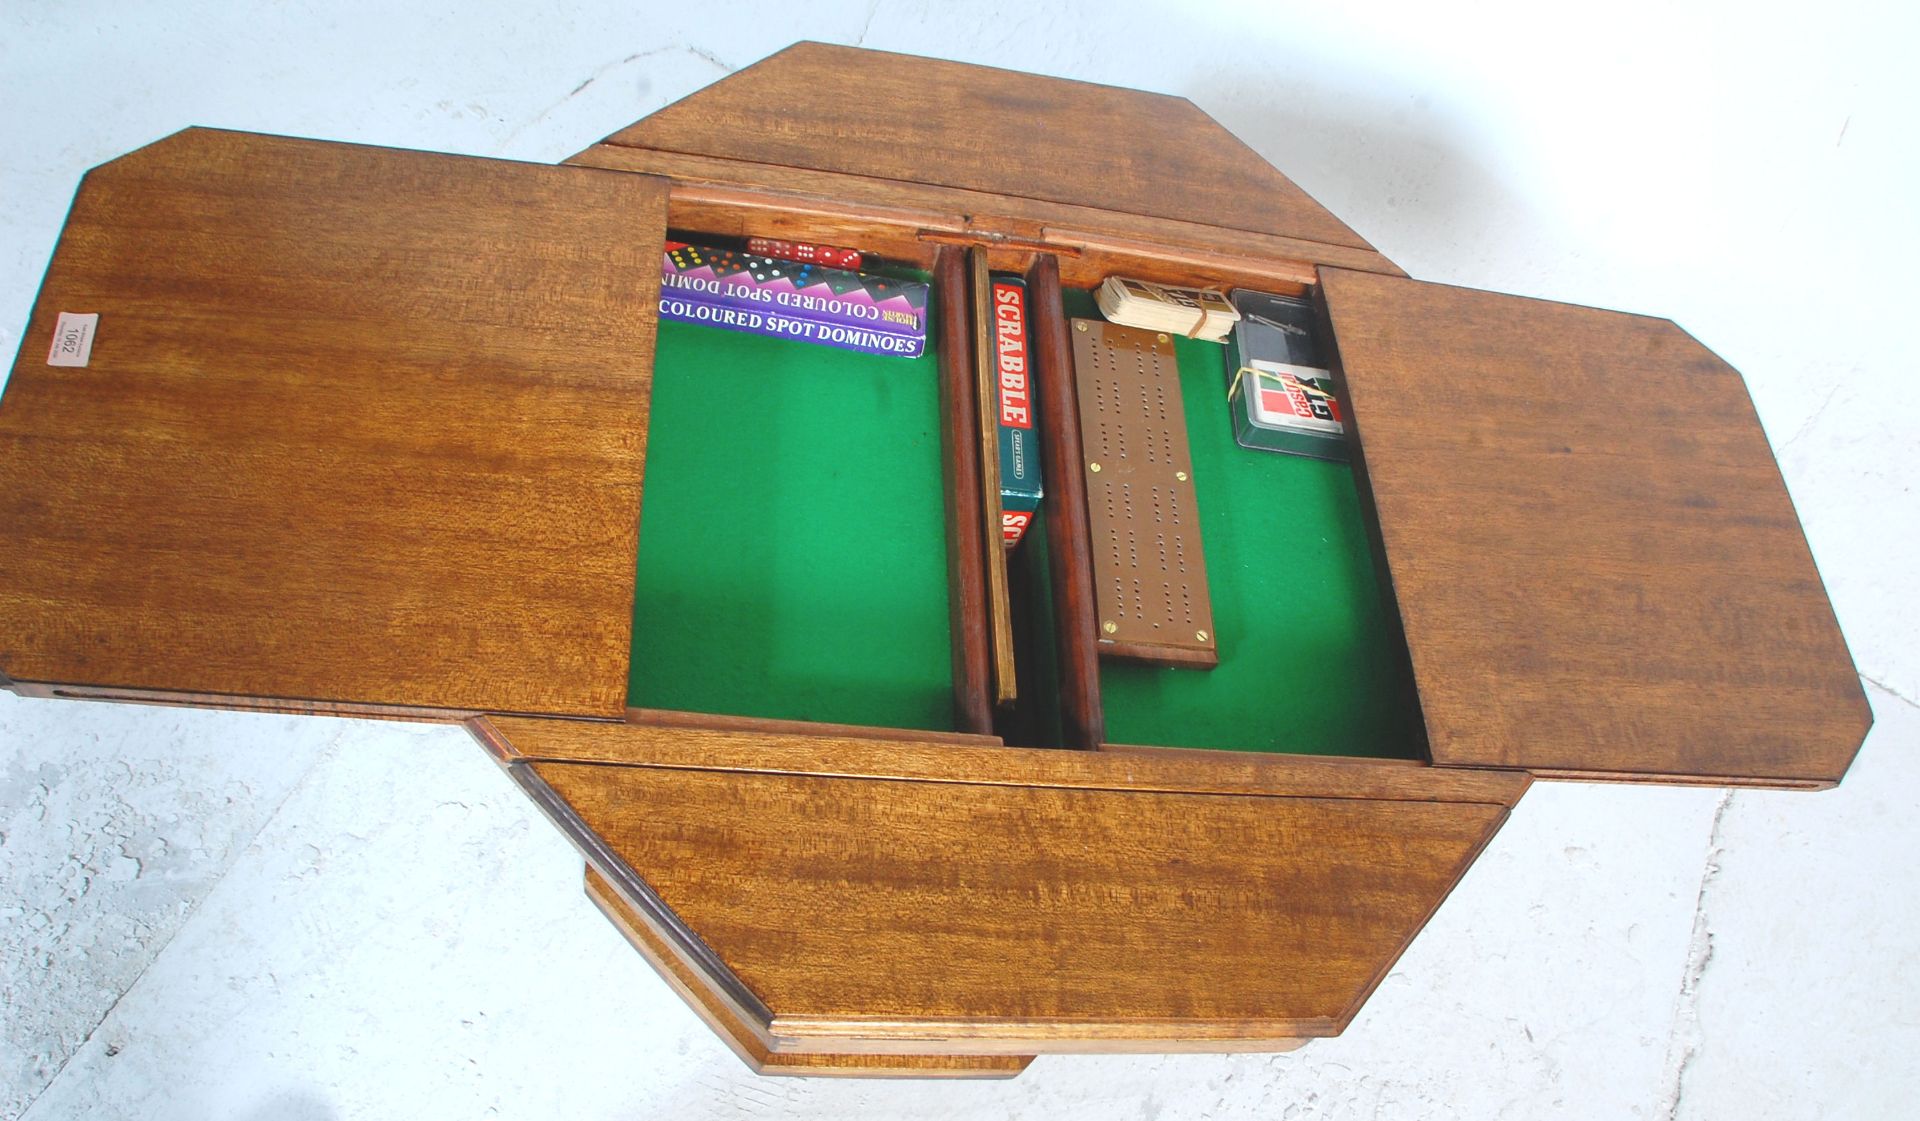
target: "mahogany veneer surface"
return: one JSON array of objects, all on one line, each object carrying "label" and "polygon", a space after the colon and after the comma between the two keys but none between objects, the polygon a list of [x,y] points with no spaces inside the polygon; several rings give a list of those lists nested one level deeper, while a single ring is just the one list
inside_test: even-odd
[{"label": "mahogany veneer surface", "polygon": [[498,718],[482,727],[530,767],[771,1013],[771,1032],[833,1050],[873,1049],[884,1038],[996,1040],[1008,1048],[1098,1047],[1100,1041],[1277,1041],[1337,1031],[1442,899],[1525,787],[1524,775],[1490,773],[1458,786],[1429,769],[1345,761],[1277,769],[1220,767],[1214,782],[1173,761],[1104,754],[903,744]]},{"label": "mahogany veneer surface", "polygon": [[607,144],[963,189],[1199,223],[1370,251],[1367,243],[1239,139],[1184,98],[925,58],[809,42],[790,47],[613,134]]},{"label": "mahogany veneer surface", "polygon": [[1777,783],[1833,783],[1844,773],[1872,721],[1865,697],[1771,450],[1739,373],[1670,321],[1342,270],[1322,270],[1323,290],[1385,553],[1436,763],[1526,767],[1537,772]]},{"label": "mahogany veneer surface", "polygon": [[[884,237],[904,237],[940,244],[982,243],[1059,253],[1062,281],[1069,287],[1096,287],[1110,272],[1182,285],[1249,286],[1294,293],[1315,281],[1315,265],[1406,275],[1376,250],[1227,228],[1205,222],[1146,217],[1085,205],[1054,202],[861,175],[631,147],[603,141],[569,158],[566,163],[664,176],[673,180],[673,226],[739,237],[762,234],[839,243],[886,244]],[[1019,262],[996,259],[994,268],[1018,268]]]},{"label": "mahogany veneer surface", "polygon": [[[30,322],[0,412],[0,671],[22,681],[441,708],[619,715],[623,707],[665,189],[650,177],[191,129],[96,169],[83,181]],[[100,314],[90,365],[55,369],[45,361],[59,311]]]},{"label": "mahogany veneer surface", "polygon": [[786,1053],[771,1050],[758,1033],[713,997],[698,974],[677,958],[668,946],[649,930],[643,917],[619,898],[616,889],[590,867],[585,876],[587,895],[668,984],[754,1073],[775,1075],[879,1078],[1011,1078],[1029,1066],[1033,1056],[1001,1055],[919,1055]]}]

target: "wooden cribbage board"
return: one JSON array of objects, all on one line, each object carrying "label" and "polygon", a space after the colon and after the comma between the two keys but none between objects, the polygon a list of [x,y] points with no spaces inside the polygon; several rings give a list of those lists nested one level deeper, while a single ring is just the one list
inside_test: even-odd
[{"label": "wooden cribbage board", "polygon": [[1182,665],[1213,666],[1218,660],[1178,368],[1170,336],[1093,320],[1075,320],[1073,334],[1075,376],[1084,450],[1099,647],[1102,656]]}]

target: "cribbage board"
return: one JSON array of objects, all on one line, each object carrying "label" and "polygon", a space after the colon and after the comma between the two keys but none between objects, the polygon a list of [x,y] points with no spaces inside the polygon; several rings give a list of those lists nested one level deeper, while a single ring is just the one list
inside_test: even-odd
[{"label": "cribbage board", "polygon": [[1074,365],[1083,445],[1100,654],[1106,657],[1195,666],[1214,666],[1218,659],[1178,367],[1169,335],[1079,318],[1073,322]]}]

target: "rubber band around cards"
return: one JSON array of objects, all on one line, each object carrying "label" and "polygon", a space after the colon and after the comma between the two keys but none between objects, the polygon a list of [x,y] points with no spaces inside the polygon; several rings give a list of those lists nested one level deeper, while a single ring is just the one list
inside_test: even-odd
[{"label": "rubber band around cards", "polygon": [[1229,305],[1225,292],[1217,288],[1195,289],[1197,297],[1196,301],[1199,318],[1195,325],[1185,336],[1189,339],[1198,339],[1209,321],[1210,312],[1204,298],[1209,294],[1217,296],[1223,305]]}]

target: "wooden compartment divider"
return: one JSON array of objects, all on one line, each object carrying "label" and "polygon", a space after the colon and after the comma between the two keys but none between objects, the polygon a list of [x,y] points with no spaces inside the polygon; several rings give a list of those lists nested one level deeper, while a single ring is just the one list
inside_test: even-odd
[{"label": "wooden compartment divider", "polygon": [[1078,406],[1074,380],[1070,330],[1065,312],[1058,261],[1052,254],[1039,254],[1028,274],[1034,365],[1041,431],[1044,474],[1049,493],[1042,503],[1048,544],[1063,737],[1070,748],[1095,749],[1104,741],[1104,719],[1101,706],[1089,526]]},{"label": "wooden compartment divider", "polygon": [[979,423],[975,400],[973,343],[966,250],[943,245],[935,254],[933,284],[937,300],[942,450],[948,568],[950,634],[952,650],[955,731],[987,735],[993,733],[985,565],[987,543],[983,537]]}]

